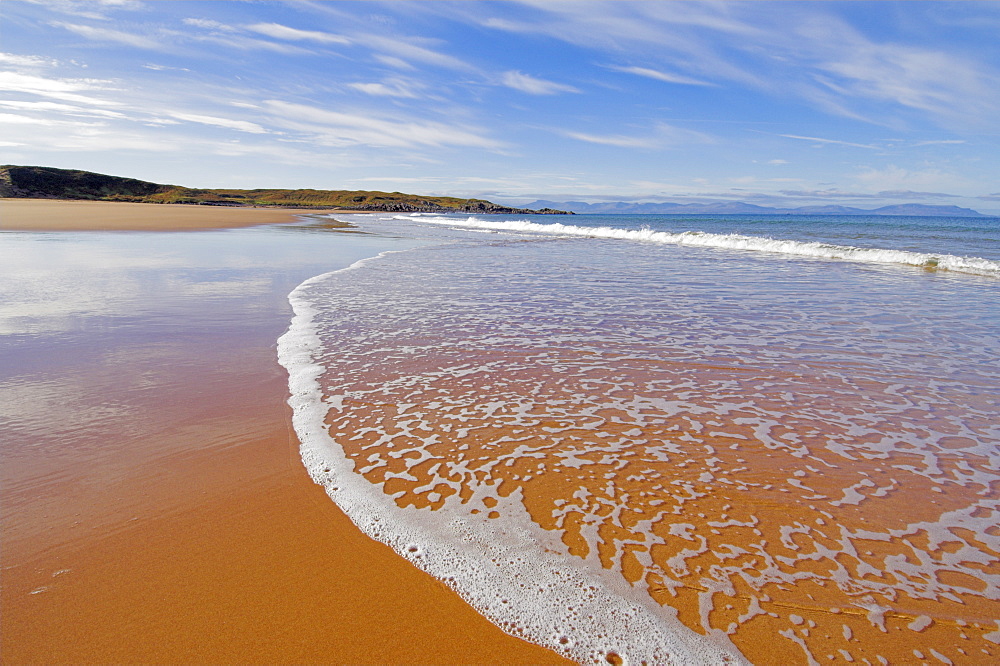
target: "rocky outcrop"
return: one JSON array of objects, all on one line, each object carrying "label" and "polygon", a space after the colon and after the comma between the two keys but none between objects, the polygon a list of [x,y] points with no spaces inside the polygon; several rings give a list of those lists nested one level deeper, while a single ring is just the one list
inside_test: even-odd
[{"label": "rocky outcrop", "polygon": [[571,215],[575,213],[546,208],[541,210],[508,207],[486,201],[473,200],[469,203],[458,207],[446,207],[429,203],[413,203],[398,201],[370,202],[348,207],[350,210],[380,212],[398,212],[409,213],[413,212],[438,213],[501,214],[523,214],[527,215],[540,214],[552,214]]},{"label": "rocky outcrop", "polygon": [[484,200],[469,200],[465,205],[459,208],[461,212],[485,214],[571,214],[574,213],[548,208],[544,208],[536,210],[525,208],[515,208],[503,206]]}]

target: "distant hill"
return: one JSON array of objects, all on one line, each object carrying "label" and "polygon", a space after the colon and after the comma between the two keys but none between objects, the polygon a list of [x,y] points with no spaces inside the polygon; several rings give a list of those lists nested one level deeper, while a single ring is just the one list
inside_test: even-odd
[{"label": "distant hill", "polygon": [[874,209],[862,209],[838,205],[807,206],[788,209],[774,208],[739,202],[725,202],[701,204],[606,202],[590,203],[579,201],[558,202],[538,200],[527,205],[532,208],[539,207],[556,208],[580,213],[601,214],[691,214],[700,215],[723,214],[818,214],[845,215],[893,215],[980,217],[984,215],[972,209],[946,205],[903,204],[886,206]]},{"label": "distant hill", "polygon": [[150,182],[77,170],[60,169],[49,167],[5,165],[0,167],[0,197],[67,199],[236,206],[307,208],[337,208],[354,210],[398,212],[449,212],[519,214],[559,214],[563,211],[505,207],[485,200],[422,196],[395,192],[298,189],[293,190],[279,189],[198,189]]}]

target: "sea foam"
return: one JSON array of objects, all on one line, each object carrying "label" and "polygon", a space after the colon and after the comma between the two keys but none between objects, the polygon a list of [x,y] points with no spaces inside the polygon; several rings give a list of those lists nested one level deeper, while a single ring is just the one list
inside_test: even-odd
[{"label": "sea foam", "polygon": [[278,359],[289,373],[290,405],[304,463],[310,475],[365,534],[386,544],[422,570],[444,582],[483,615],[506,632],[545,647],[578,662],[684,664],[748,663],[720,630],[706,637],[696,635],[644,595],[636,595],[618,575],[571,556],[559,538],[535,525],[517,494],[497,499],[497,508],[503,510],[505,521],[450,510],[457,500],[434,512],[398,506],[390,496],[355,470],[355,465],[329,433],[325,420],[341,398],[324,396],[319,380],[325,369],[317,360],[323,350],[314,320],[316,314],[309,288],[337,273],[351,271],[393,252],[387,253],[305,281],[288,296],[295,314],[289,329],[278,341]]},{"label": "sea foam", "polygon": [[986,280],[919,280],[897,270],[892,280],[834,262],[796,262],[774,276],[760,270],[757,256],[726,262],[725,281],[716,280],[719,261],[700,251],[673,258],[654,244],[523,242],[523,235],[497,237],[421,225],[420,232],[449,243],[365,261],[304,283],[290,297],[297,316],[279,348],[290,382],[303,459],[312,476],[364,531],[450,586],[499,627],[579,661],[715,662],[738,659],[734,644],[824,660],[834,649],[857,660],[956,643],[989,656],[999,584],[996,498],[978,489],[995,488],[999,431],[995,419],[997,293]]},{"label": "sea foam", "polygon": [[807,242],[737,234],[720,234],[697,231],[687,231],[675,233],[644,228],[628,229],[605,226],[592,227],[551,223],[544,224],[525,220],[486,220],[472,216],[464,219],[451,217],[425,215],[417,218],[420,222],[472,229],[522,233],[614,239],[685,246],[776,253],[797,256],[878,264],[892,264],[992,277],[1000,277],[1000,263],[985,258],[925,253],[883,248],[867,248],[816,242]]}]

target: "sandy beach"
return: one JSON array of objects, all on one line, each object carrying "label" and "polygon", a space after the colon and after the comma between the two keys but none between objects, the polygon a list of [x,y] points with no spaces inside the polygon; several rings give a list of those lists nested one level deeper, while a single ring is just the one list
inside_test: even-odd
[{"label": "sandy beach", "polygon": [[121,202],[103,202],[79,200],[19,199],[0,199],[0,229],[30,231],[133,230],[166,231],[231,228],[287,222],[297,214],[331,212],[324,209],[297,210],[292,209],[183,205],[179,204],[152,204]]},{"label": "sandy beach", "polygon": [[[471,609],[454,592],[360,532],[308,476],[301,463],[287,405],[287,376],[275,359],[275,341],[288,325],[287,285],[310,276],[304,272],[240,291],[239,282],[203,281],[166,293],[158,309],[143,313],[112,311],[94,317],[64,316],[61,332],[42,335],[36,320],[13,318],[12,353],[4,355],[0,380],[10,424],[2,453],[2,663],[543,663],[560,661],[556,655],[506,634]],[[0,230],[176,230],[250,226],[290,221],[300,211],[33,200],[0,201]],[[25,234],[3,234],[0,243],[11,248],[15,238],[33,248]],[[138,234],[151,248],[167,236]],[[150,275],[176,279],[154,266]],[[115,310],[111,294],[102,307]]]}]

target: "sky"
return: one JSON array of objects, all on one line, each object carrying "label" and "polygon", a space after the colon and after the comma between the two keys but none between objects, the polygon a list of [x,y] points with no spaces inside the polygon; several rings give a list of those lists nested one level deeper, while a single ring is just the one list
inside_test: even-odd
[{"label": "sky", "polygon": [[1000,2],[186,2],[122,0],[3,1],[0,5],[0,163],[80,169],[193,187],[359,189],[484,198],[508,204],[548,200],[680,202],[739,201],[783,208],[830,203],[866,208],[903,203],[956,205],[1000,214]]}]

